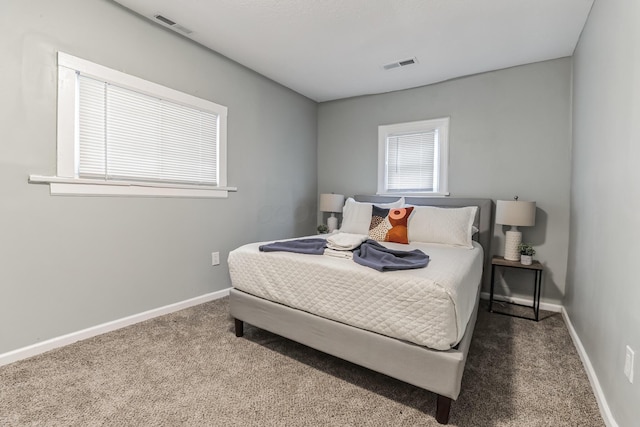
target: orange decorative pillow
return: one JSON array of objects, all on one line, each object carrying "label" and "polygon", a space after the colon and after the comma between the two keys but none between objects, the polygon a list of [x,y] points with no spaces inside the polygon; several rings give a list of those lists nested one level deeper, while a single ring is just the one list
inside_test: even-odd
[{"label": "orange decorative pillow", "polygon": [[373,206],[371,221],[368,234],[370,238],[379,241],[383,241],[408,244],[407,225],[408,219],[414,207],[409,207],[385,209]]}]

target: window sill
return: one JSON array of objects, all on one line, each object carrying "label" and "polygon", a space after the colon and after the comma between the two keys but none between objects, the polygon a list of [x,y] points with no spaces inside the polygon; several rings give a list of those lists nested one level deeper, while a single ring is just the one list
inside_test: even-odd
[{"label": "window sill", "polygon": [[83,196],[114,196],[137,197],[172,197],[195,198],[227,198],[229,192],[237,191],[236,187],[219,187],[182,184],[153,183],[121,181],[109,181],[93,179],[70,178],[53,176],[29,175],[29,183],[38,184],[50,184],[50,195]]},{"label": "window sill", "polygon": [[446,197],[450,196],[450,192],[377,192],[376,194],[380,196],[386,196],[407,197]]}]

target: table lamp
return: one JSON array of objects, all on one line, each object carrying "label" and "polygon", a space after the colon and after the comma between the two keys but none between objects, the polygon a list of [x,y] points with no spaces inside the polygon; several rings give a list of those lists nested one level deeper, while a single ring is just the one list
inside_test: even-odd
[{"label": "table lamp", "polygon": [[331,216],[327,220],[327,224],[329,232],[335,231],[338,227],[338,219],[334,214],[338,212],[342,212],[344,204],[344,195],[336,194],[330,193],[332,194],[320,194],[320,211],[325,212],[330,212]]},{"label": "table lamp", "polygon": [[531,226],[535,225],[535,219],[536,203],[527,201],[519,201],[517,195],[513,201],[506,201],[498,200],[496,208],[496,224],[510,225],[511,229],[506,232],[504,255],[505,260],[514,261],[520,261],[520,256],[518,246],[522,241],[522,233],[518,230],[517,226]]}]

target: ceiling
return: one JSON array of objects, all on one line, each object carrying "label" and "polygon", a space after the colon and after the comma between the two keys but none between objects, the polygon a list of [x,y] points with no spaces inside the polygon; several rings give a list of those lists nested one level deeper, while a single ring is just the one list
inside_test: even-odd
[{"label": "ceiling", "polygon": [[[127,8],[177,32],[291,89],[319,102],[361,95],[387,92],[421,86],[473,74],[572,55],[594,0],[114,0]],[[416,64],[384,70],[384,65],[415,57]],[[154,17],[159,14],[177,24],[167,25]]]}]

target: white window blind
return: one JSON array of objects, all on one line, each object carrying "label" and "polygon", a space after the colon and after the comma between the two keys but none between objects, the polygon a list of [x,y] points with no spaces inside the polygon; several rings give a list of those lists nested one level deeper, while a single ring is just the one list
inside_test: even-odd
[{"label": "white window blind", "polygon": [[218,165],[219,115],[152,96],[79,74],[79,147],[78,176],[82,178],[99,178],[107,180],[123,180],[218,185]]},{"label": "white window blind", "polygon": [[409,195],[448,195],[448,140],[449,118],[442,118],[411,122],[378,126],[378,194],[397,194],[401,193]]},{"label": "white window blind", "polygon": [[426,132],[401,134],[392,134],[387,137],[387,191],[433,192],[434,186],[435,168],[435,163],[438,129]]}]

